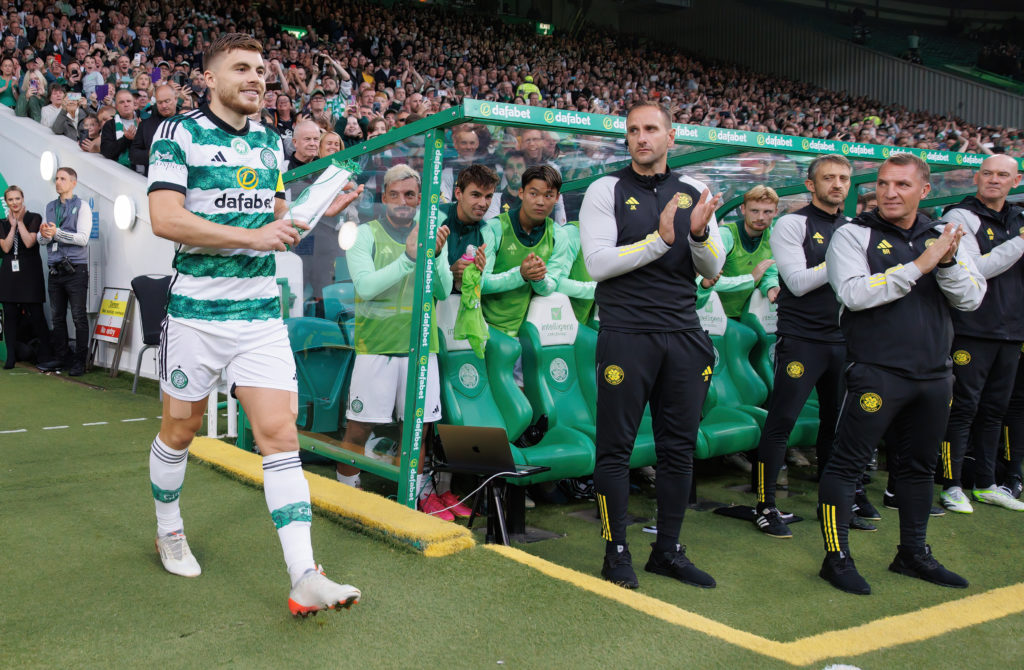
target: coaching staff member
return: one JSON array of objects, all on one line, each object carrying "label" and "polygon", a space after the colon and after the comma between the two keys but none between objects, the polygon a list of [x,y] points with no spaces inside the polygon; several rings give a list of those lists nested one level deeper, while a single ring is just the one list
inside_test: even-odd
[{"label": "coaching staff member", "polygon": [[757,528],[771,537],[789,538],[793,535],[775,505],[776,481],[782,465],[788,439],[798,417],[812,390],[817,388],[820,405],[816,452],[819,469],[827,462],[832,445],[841,392],[841,378],[845,357],[845,347],[838,320],[839,306],[828,280],[825,255],[835,231],[850,220],[842,214],[842,207],[850,188],[852,167],[843,155],[824,155],[816,158],[809,164],[805,186],[811,194],[811,204],[778,219],[770,238],[772,254],[776,261],[781,282],[778,298],[778,343],[775,350],[774,388],[768,408],[768,415],[758,448],[757,471],[755,475],[757,501],[754,522]]},{"label": "coaching staff member", "polygon": [[965,588],[968,581],[944,568],[934,557],[925,541],[936,462],[952,395],[953,380],[949,352],[954,335],[950,307],[967,312],[979,307],[987,286],[967,251],[956,252],[964,230],[954,224],[931,220],[917,211],[920,200],[930,191],[930,170],[925,162],[912,154],[897,154],[884,161],[877,176],[878,209],[865,212],[835,232],[825,258],[829,280],[841,304],[840,325],[847,343],[846,395],[839,416],[833,452],[820,480],[818,512],[827,553],[819,575],[840,590],[858,594],[870,594],[870,586],[857,571],[848,548],[848,525],[856,484],[883,434],[896,442],[893,450],[898,456],[894,479],[900,501],[900,546],[889,570],[945,586]]},{"label": "coaching staff member", "polygon": [[962,488],[961,473],[965,453],[973,452],[975,459],[972,496],[976,501],[1024,512],[1024,505],[995,485],[995,468],[1004,418],[1013,388],[1024,335],[1024,313],[1021,302],[1024,291],[1024,241],[1022,207],[1006,202],[1009,191],[1021,182],[1016,159],[1005,155],[994,155],[985,160],[974,177],[978,192],[946,210],[944,219],[962,225],[965,232],[963,247],[981,254],[976,263],[979,271],[987,280],[987,290],[981,306],[971,314],[953,314],[955,334],[952,349],[954,379],[953,402],[942,447],[939,472],[944,485],[940,500],[945,508],[953,512],[970,513],[974,510]]},{"label": "coaching staff member", "polygon": [[715,580],[688,560],[678,538],[691,487],[693,457],[701,410],[712,373],[714,350],[697,317],[695,275],[717,277],[726,260],[713,211],[721,202],[720,194],[713,197],[702,182],[668,171],[665,155],[675,136],[668,113],[654,102],[634,105],[627,116],[626,138],[632,165],[595,181],[586,192],[580,215],[581,239],[586,268],[597,283],[595,296],[601,321],[597,347],[598,382],[595,486],[607,548],[601,576],[628,589],[638,587],[626,541],[626,520],[629,486],[629,460],[645,406],[650,402],[657,454],[658,535],[645,570],[701,587],[715,587]]}]

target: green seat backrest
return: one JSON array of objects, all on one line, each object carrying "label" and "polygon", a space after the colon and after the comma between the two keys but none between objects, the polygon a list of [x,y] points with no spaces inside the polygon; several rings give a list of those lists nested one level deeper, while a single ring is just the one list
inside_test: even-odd
[{"label": "green seat backrest", "polygon": [[339,324],[349,343],[353,343],[354,331],[355,290],[352,281],[343,281],[323,287],[324,318],[335,322]]},{"label": "green seat backrest", "polygon": [[594,415],[596,403],[591,406],[581,387],[580,372],[575,344],[580,327],[567,296],[556,293],[546,296],[532,298],[526,319],[520,329],[519,337],[522,348],[522,362],[524,389],[533,409],[533,421],[538,420],[543,414],[548,416],[549,426],[560,425],[580,429],[592,435],[594,429]]},{"label": "green seat backrest", "polygon": [[[717,405],[729,407],[762,407],[767,397],[767,387],[750,363],[750,352],[757,342],[757,335],[738,321],[729,319],[724,334],[711,336],[715,351],[714,373],[712,377],[713,394],[709,393],[705,407]],[[715,403],[709,404],[713,395]]]},{"label": "green seat backrest", "polygon": [[516,340],[491,328],[484,359],[477,358],[466,340],[455,340],[453,336],[454,322],[458,311],[460,295],[456,294],[437,304],[436,315],[438,322],[440,349],[438,357],[441,380],[442,408],[445,422],[461,425],[504,427],[510,439],[516,440],[531,423],[532,412],[528,401],[516,385],[513,376],[513,367],[522,350]]},{"label": "green seat backrest", "polygon": [[740,317],[740,322],[754,332],[757,340],[750,354],[750,362],[753,367],[770,392],[773,387],[774,377],[774,352],[777,339],[776,335],[765,331],[761,321],[749,313],[745,313]]},{"label": "green seat backrest", "polygon": [[334,282],[351,282],[351,276],[348,267],[347,261],[345,256],[336,257],[334,265]]},{"label": "green seat backrest", "polygon": [[299,391],[299,403],[297,425],[312,432],[333,432],[339,429],[340,413],[348,389],[355,352],[348,344],[337,323],[320,318],[302,317],[285,320],[294,357]]}]

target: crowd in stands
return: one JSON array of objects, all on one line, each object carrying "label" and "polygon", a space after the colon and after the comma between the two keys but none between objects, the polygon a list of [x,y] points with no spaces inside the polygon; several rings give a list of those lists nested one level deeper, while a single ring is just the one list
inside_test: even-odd
[{"label": "crowd in stands", "polygon": [[150,2],[137,5],[6,0],[0,16],[0,102],[79,142],[84,151],[96,152],[143,173],[154,121],[144,133],[136,133],[147,118],[194,109],[206,100],[201,56],[209,41],[224,31],[247,31],[267,43],[267,94],[262,118],[277,128],[293,152],[292,134],[297,121],[311,119],[323,132],[335,132],[345,147],[473,98],[620,115],[636,100],[657,99],[670,110],[676,122],[743,130],[934,149],[1024,155],[1024,129],[974,125],[964,120],[889,105],[718,63],[707,63],[673,49],[653,48],[631,37],[594,29],[554,38],[535,35],[531,24],[503,24],[499,18],[450,13],[441,7],[399,3],[389,9],[362,1],[339,6],[269,2],[247,7],[224,2],[200,5],[188,1]]}]

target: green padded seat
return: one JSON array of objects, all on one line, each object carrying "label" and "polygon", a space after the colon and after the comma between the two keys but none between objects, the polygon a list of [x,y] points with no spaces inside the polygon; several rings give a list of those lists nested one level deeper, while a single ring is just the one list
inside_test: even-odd
[{"label": "green padded seat", "polygon": [[[588,409],[594,418],[591,425],[596,421],[597,388],[596,365],[597,321],[592,320],[588,326],[581,325],[578,329],[574,346],[579,377],[579,385]],[[649,404],[646,408],[638,430],[630,460],[630,468],[637,468],[656,464],[652,423]],[[596,426],[592,427],[589,433],[584,425],[577,428],[596,441]]]},{"label": "green padded seat", "polygon": [[323,296],[324,318],[338,323],[349,344],[354,343],[354,315],[356,295],[354,285],[351,281],[343,281],[325,286],[322,290]]},{"label": "green padded seat", "polygon": [[[499,427],[504,428],[510,440],[516,441],[533,422],[533,413],[529,401],[516,384],[513,375],[514,364],[521,354],[521,346],[517,340],[491,328],[484,359],[477,358],[466,340],[455,340],[452,336],[459,303],[459,295],[454,295],[438,304],[436,312],[440,337],[439,366],[443,416],[446,423],[461,425]],[[521,486],[567,478],[590,476],[593,472],[595,460],[593,441],[581,432],[565,426],[552,426],[538,444],[524,448],[511,445],[514,461],[520,465],[550,467],[550,471],[511,481]]]},{"label": "green padded seat", "polygon": [[354,358],[354,350],[347,342],[338,324],[334,321],[310,317],[285,319],[296,367],[299,395],[297,425],[303,430],[324,433],[339,431],[341,412],[349,384]]},{"label": "green padded seat", "polygon": [[[775,331],[777,323],[774,305],[769,306],[767,299],[756,291],[757,299],[752,295],[748,310],[742,315],[740,321],[757,335],[757,342],[751,351],[750,362],[771,393],[774,381],[774,358],[776,339]],[[811,396],[798,417],[788,441],[788,446],[814,446],[817,439],[819,419],[816,391],[812,390]]]}]

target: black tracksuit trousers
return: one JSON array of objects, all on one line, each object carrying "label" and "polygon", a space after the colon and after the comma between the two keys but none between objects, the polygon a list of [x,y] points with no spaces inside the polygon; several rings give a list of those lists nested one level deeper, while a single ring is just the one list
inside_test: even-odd
[{"label": "black tracksuit trousers", "polygon": [[886,436],[894,442],[892,448],[898,456],[894,478],[900,501],[900,545],[919,554],[924,549],[940,443],[948,416],[953,382],[952,374],[945,378],[917,380],[897,375],[877,366],[856,363],[849,365],[845,373],[846,391],[841,408],[833,452],[819,483],[819,515],[826,552],[848,551],[848,529],[855,489],[879,441]]},{"label": "black tracksuit trousers", "polygon": [[602,520],[602,535],[607,542],[626,544],[626,523],[629,488],[629,461],[646,405],[650,402],[657,459],[656,483],[658,544],[668,550],[677,542],[692,483],[693,460],[702,408],[709,385],[714,361],[714,347],[704,330],[648,333],[619,332],[602,328],[599,332],[596,353],[598,387],[597,394],[595,490]]}]

